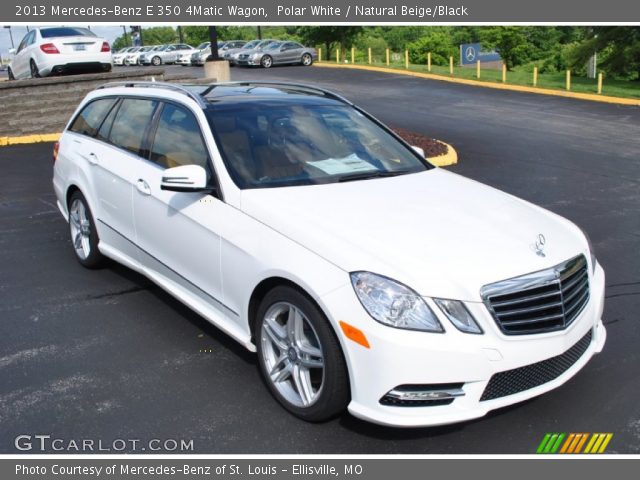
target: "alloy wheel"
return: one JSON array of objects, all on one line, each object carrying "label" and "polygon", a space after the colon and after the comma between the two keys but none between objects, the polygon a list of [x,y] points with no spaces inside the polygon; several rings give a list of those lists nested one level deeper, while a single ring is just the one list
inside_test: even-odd
[{"label": "alloy wheel", "polygon": [[270,307],[263,317],[260,332],[260,340],[262,344],[262,354],[267,373],[267,378],[287,402],[297,407],[308,407],[313,404],[321,394],[325,378],[325,359],[319,338],[311,323],[302,311],[291,303],[285,302],[278,302]]},{"label": "alloy wheel", "polygon": [[79,199],[74,199],[70,208],[70,227],[71,237],[75,251],[79,258],[83,260],[87,259],[91,252],[90,236],[91,234],[91,226],[84,203]]}]

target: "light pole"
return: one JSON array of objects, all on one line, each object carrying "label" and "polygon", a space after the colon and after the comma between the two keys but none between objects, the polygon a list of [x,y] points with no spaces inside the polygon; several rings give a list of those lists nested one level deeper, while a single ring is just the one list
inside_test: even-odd
[{"label": "light pole", "polygon": [[13,50],[15,47],[13,39],[12,34],[11,26],[4,26],[4,28],[9,30],[9,34],[12,47]]},{"label": "light pole", "polygon": [[129,46],[129,42],[130,44],[128,37],[126,27],[125,25],[122,25],[123,31],[123,39],[124,37],[125,46]]},{"label": "light pole", "polygon": [[215,26],[209,26],[210,50],[210,54],[207,58],[204,66],[205,68],[205,78],[214,79],[218,82],[225,82],[230,80],[229,62],[221,59],[219,55],[217,40],[217,30]]},{"label": "light pole", "polygon": [[210,54],[206,61],[216,61],[220,60],[217,43],[217,30],[215,26],[209,26],[210,49]]}]

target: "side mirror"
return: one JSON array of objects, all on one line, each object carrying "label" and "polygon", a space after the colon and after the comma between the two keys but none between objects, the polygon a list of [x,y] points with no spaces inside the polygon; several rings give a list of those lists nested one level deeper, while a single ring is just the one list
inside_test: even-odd
[{"label": "side mirror", "polygon": [[412,146],[413,150],[416,152],[423,158],[425,157],[425,153],[423,149],[420,147],[416,146]]},{"label": "side mirror", "polygon": [[207,174],[204,168],[198,165],[185,165],[181,166],[165,169],[162,175],[161,190],[180,192],[206,192],[211,191],[211,187],[207,183]]},{"label": "side mirror", "polygon": [[11,55],[14,55],[16,53],[16,49],[14,48],[10,48],[12,49],[9,49],[8,53]]}]

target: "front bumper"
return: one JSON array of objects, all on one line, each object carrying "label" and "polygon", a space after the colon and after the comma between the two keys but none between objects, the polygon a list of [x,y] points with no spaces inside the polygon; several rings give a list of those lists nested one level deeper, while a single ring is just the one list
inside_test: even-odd
[{"label": "front bumper", "polygon": [[[465,302],[467,307],[484,330],[484,335],[464,334],[456,329],[444,316],[430,299],[426,300],[446,330],[445,335],[389,328],[371,319],[358,302],[350,283],[323,297],[322,304],[336,326],[340,320],[346,322],[364,331],[370,345],[369,349],[351,341],[338,332],[350,373],[352,399],[348,409],[355,416],[378,424],[407,427],[432,426],[460,422],[484,416],[492,410],[523,401],[559,387],[581,370],[593,355],[601,351],[606,340],[606,331],[601,320],[604,303],[604,272],[598,264],[590,280],[591,292],[589,301],[581,313],[567,329],[549,333],[515,336],[507,336],[501,332],[485,306],[479,302]],[[580,357],[560,375],[541,385],[513,394],[481,402],[481,397],[491,378],[494,374],[534,364],[564,354],[580,341],[591,330],[592,335],[590,342]],[[416,385],[453,384],[460,383],[465,394],[446,405],[414,406],[383,405],[379,402],[388,392],[401,385]]]}]

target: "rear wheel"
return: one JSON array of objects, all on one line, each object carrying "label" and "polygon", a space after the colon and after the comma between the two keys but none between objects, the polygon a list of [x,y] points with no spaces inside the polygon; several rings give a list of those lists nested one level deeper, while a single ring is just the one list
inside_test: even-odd
[{"label": "rear wheel", "polygon": [[297,416],[308,421],[323,421],[331,418],[345,410],[350,398],[349,382],[345,361],[337,338],[327,319],[318,307],[301,292],[286,286],[281,286],[273,289],[265,296],[258,309],[254,333],[257,346],[260,371],[274,397],[288,410]]},{"label": "rear wheel", "polygon": [[301,60],[301,64],[304,66],[308,66],[312,65],[313,61],[312,57],[310,54],[306,53],[304,55],[303,53]]},{"label": "rear wheel", "polygon": [[273,65],[273,61],[272,57],[268,55],[264,55],[261,60],[260,62],[261,66],[265,68],[269,68]]},{"label": "rear wheel", "polygon": [[152,65],[157,66],[161,65],[162,63],[162,61],[160,57],[158,56],[154,56],[151,60]]},{"label": "rear wheel", "polygon": [[31,78],[40,78],[41,76],[39,72],[39,70],[34,60],[32,58],[30,61],[30,70]]},{"label": "rear wheel", "polygon": [[76,257],[81,264],[88,268],[96,268],[102,265],[104,258],[98,249],[99,238],[92,215],[85,198],[80,191],[76,191],[72,195],[69,202],[69,224],[71,241],[73,246]]}]

